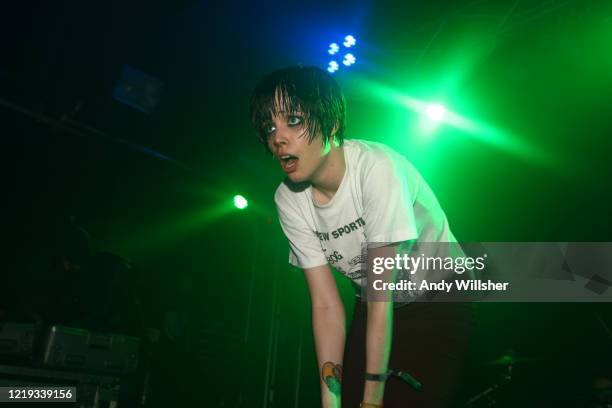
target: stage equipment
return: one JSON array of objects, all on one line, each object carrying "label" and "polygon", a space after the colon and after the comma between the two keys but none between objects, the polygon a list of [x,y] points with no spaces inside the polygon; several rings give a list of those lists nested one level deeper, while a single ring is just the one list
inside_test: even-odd
[{"label": "stage equipment", "polygon": [[163,82],[158,79],[148,75],[141,71],[129,65],[124,65],[119,81],[113,91],[113,98],[133,108],[146,113],[150,113],[158,106],[163,86]]},{"label": "stage equipment", "polygon": [[34,356],[35,342],[39,339],[39,335],[42,328],[41,326],[30,323],[0,322],[0,361],[4,362],[19,363],[32,363]]},{"label": "stage equipment", "polygon": [[41,365],[49,368],[64,369],[121,375],[134,373],[138,367],[139,339],[135,337],[104,333],[98,333],[87,330],[62,326],[51,326],[48,331],[43,346]]},{"label": "stage equipment", "polygon": [[[347,68],[355,64],[357,59],[354,52],[346,52],[342,57],[342,64]],[[356,38],[352,35],[348,35],[344,37],[342,42],[343,48],[347,49],[350,48],[354,48],[356,44]],[[333,42],[328,45],[327,53],[330,55],[335,55],[340,53],[341,49],[337,42]],[[337,60],[330,60],[326,68],[328,72],[332,73],[332,74],[339,70],[340,66]]]}]

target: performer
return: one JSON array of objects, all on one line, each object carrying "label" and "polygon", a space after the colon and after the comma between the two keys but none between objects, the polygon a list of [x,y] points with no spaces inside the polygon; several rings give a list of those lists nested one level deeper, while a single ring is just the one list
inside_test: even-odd
[{"label": "performer", "polygon": [[[332,274],[332,267],[350,279],[356,288],[365,283],[362,265],[362,242],[383,242],[389,244],[375,250],[382,256],[394,256],[399,244],[419,242],[454,242],[446,217],[433,193],[416,169],[402,156],[383,144],[359,140],[345,140],[345,99],[337,82],[326,72],[318,68],[295,66],[276,71],[264,77],[256,87],[251,99],[251,119],[259,139],[278,162],[287,177],[276,190],[275,199],[281,226],[289,242],[289,262],[304,271],[312,303],[312,322],[320,377],[322,404],[323,408],[344,406],[383,407],[383,399],[387,407],[428,406],[446,406],[450,404],[465,345],[465,332],[460,322],[465,321],[462,308],[447,304],[412,304],[394,310],[392,302],[357,302],[346,349],[345,311]],[[424,385],[422,393],[395,379],[387,381],[388,368],[407,371]]]}]

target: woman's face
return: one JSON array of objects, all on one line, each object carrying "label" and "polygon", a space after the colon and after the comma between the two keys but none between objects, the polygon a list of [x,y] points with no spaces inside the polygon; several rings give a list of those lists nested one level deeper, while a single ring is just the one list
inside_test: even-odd
[{"label": "woman's face", "polygon": [[286,112],[278,111],[271,119],[265,130],[268,135],[267,143],[270,150],[289,179],[293,182],[313,181],[322,165],[329,150],[325,148],[320,134],[310,143],[302,112]]}]

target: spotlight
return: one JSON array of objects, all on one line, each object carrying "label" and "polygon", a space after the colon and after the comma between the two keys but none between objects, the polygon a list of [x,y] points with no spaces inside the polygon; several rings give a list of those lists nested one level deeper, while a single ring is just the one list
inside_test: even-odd
[{"label": "spotlight", "polygon": [[349,66],[355,63],[356,59],[353,54],[348,53],[348,54],[345,55],[343,60],[343,64],[348,67]]},{"label": "spotlight", "polygon": [[337,62],[332,60],[332,61],[329,62],[327,70],[331,73],[332,73],[336,72],[339,68],[339,66]]},{"label": "spotlight", "polygon": [[355,45],[356,43],[356,39],[351,35],[347,35],[344,39],[343,45],[348,48]]},{"label": "spotlight", "polygon": [[445,107],[441,105],[437,104],[433,104],[431,105],[430,105],[426,108],[425,112],[428,118],[434,121],[440,121],[444,118],[446,111]]},{"label": "spotlight", "polygon": [[244,197],[241,195],[235,195],[233,199],[235,207],[242,210],[243,209],[244,209],[248,206],[248,202],[245,197]]},{"label": "spotlight", "polygon": [[[333,74],[337,71],[339,71],[342,66],[349,67],[356,63],[355,51],[351,50],[351,53],[346,53],[340,60],[340,56],[335,57],[339,59],[335,60],[329,61],[327,68],[326,66],[327,71]],[[346,35],[343,40],[329,43],[327,54],[335,56],[340,52],[342,47],[338,44],[342,44],[346,48],[350,48],[356,46],[356,38],[352,35]]]},{"label": "spotlight", "polygon": [[339,50],[340,47],[339,47],[337,43],[334,42],[329,45],[328,53],[331,55],[332,55],[336,54]]}]

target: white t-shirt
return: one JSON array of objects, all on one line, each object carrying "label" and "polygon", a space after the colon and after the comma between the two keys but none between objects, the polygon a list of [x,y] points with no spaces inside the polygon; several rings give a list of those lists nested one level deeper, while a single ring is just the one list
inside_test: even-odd
[{"label": "white t-shirt", "polygon": [[404,157],[383,144],[354,139],[345,141],[343,145],[346,167],[345,173],[337,192],[329,202],[323,205],[313,204],[310,183],[293,183],[286,179],[277,188],[275,198],[281,226],[289,242],[289,263],[303,269],[328,264],[361,286],[365,284],[362,268],[362,244],[366,242],[394,243],[415,240],[419,242],[455,242],[445,215],[432,191],[412,164]]}]

